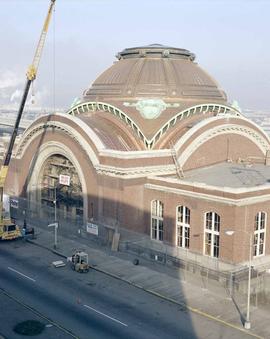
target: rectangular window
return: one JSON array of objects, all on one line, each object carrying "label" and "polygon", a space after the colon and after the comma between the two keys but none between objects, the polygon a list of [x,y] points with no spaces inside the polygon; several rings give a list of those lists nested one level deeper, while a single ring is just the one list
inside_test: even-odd
[{"label": "rectangular window", "polygon": [[258,238],[258,234],[255,234],[254,237],[253,252],[253,256],[256,256],[257,254],[257,250]]},{"label": "rectangular window", "polygon": [[180,206],[178,209],[178,222],[181,222],[182,224],[183,220],[183,206]]},{"label": "rectangular window", "polygon": [[258,230],[259,228],[259,214],[257,214],[255,218],[255,230]]},{"label": "rectangular window", "polygon": [[182,247],[183,239],[183,226],[181,226],[180,229],[180,237],[179,246]]},{"label": "rectangular window", "polygon": [[162,241],[163,241],[163,221],[161,220],[159,220],[159,240]]},{"label": "rectangular window", "polygon": [[213,256],[218,258],[219,256],[219,235],[214,235],[214,239],[213,250]]},{"label": "rectangular window", "polygon": [[262,212],[258,212],[255,217],[254,229],[255,229],[254,233],[253,244],[253,256],[257,256],[264,255],[265,245],[265,239],[266,217],[266,213]]},{"label": "rectangular window", "polygon": [[157,219],[153,218],[152,219],[152,237],[153,239],[157,239]]},{"label": "rectangular window", "polygon": [[153,201],[152,206],[152,214],[153,216],[157,216],[157,201]]},{"label": "rectangular window", "polygon": [[210,256],[211,254],[211,233],[205,233],[205,254]]},{"label": "rectangular window", "polygon": [[182,235],[181,237],[182,231],[182,226],[178,226],[177,229],[177,246],[181,247],[182,241]]},{"label": "rectangular window", "polygon": [[189,248],[190,234],[190,229],[191,228],[187,227],[185,229],[185,248]]},{"label": "rectangular window", "polygon": [[160,203],[159,206],[159,211],[158,216],[161,218],[163,218],[163,204]]},{"label": "rectangular window", "polygon": [[151,226],[152,227],[151,234],[152,239],[163,241],[163,233],[164,232],[163,227],[163,218],[164,206],[162,202],[157,200],[151,202]]},{"label": "rectangular window", "polygon": [[187,207],[186,210],[186,218],[185,222],[186,224],[190,224],[190,211]]},{"label": "rectangular window", "polygon": [[176,223],[177,237],[177,241],[176,239],[177,246],[185,248],[189,248],[190,238],[189,233],[190,235],[190,210],[188,207],[184,206],[177,206],[176,215],[176,219],[177,219]]},{"label": "rectangular window", "polygon": [[211,230],[212,226],[212,215],[211,213],[207,213],[206,216],[206,229],[207,229]]},{"label": "rectangular window", "polygon": [[259,251],[259,255],[262,255],[264,252],[264,233],[260,233],[260,238]]},{"label": "rectangular window", "polygon": [[261,219],[260,228],[262,231],[265,227],[265,214],[263,213],[261,215]]},{"label": "rectangular window", "polygon": [[204,252],[206,256],[207,255],[215,257],[219,257],[219,239],[220,221],[220,217],[217,213],[213,212],[208,212],[206,213],[205,222],[205,248]]},{"label": "rectangular window", "polygon": [[219,232],[220,224],[220,219],[219,214],[218,216],[215,212],[214,217],[215,215],[214,220],[214,230],[218,232]]}]

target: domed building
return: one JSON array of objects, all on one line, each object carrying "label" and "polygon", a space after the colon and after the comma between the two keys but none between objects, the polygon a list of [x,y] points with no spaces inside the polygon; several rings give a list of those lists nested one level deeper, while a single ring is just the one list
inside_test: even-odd
[{"label": "domed building", "polygon": [[253,238],[253,258],[255,263],[270,254],[270,241],[267,229],[267,216],[269,212],[270,188],[270,140],[265,132],[228,103],[226,95],[214,79],[195,62],[195,55],[188,50],[155,44],[147,46],[125,49],[117,55],[117,61],[100,75],[89,88],[85,90],[80,101],[65,114],[52,114],[38,118],[24,133],[18,146],[8,185],[13,195],[27,197],[30,205],[36,203],[49,204],[53,202],[60,175],[69,183],[59,188],[65,211],[82,217],[85,224],[101,225],[112,229],[133,231],[149,237],[150,242],[165,244],[180,254],[213,257],[225,262],[236,263],[247,261],[249,254],[249,237]]}]

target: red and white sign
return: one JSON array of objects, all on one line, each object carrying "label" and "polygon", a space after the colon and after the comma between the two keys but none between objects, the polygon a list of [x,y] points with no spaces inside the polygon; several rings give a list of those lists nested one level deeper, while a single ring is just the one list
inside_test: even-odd
[{"label": "red and white sign", "polygon": [[70,176],[64,175],[60,175],[59,178],[59,182],[60,184],[70,186]]}]

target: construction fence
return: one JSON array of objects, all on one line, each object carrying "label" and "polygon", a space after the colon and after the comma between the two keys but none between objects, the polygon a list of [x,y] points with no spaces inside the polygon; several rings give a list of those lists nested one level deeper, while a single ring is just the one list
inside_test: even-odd
[{"label": "construction fence", "polygon": [[[115,234],[120,234],[120,240],[116,247],[122,252],[126,252],[131,254],[140,260],[146,260],[154,262],[158,264],[175,268],[169,272],[181,277],[182,280],[197,282],[204,289],[221,289],[226,290],[229,296],[238,295],[246,295],[247,291],[248,270],[248,266],[237,266],[224,270],[224,267],[220,267],[220,263],[217,259],[209,258],[203,258],[198,254],[193,254],[162,243],[158,243],[151,240],[149,236],[141,234],[121,228],[116,224],[114,220],[103,218],[99,220],[84,220],[83,216],[68,212],[54,207],[39,203],[31,202],[23,198],[11,197],[11,216],[19,225],[23,225],[24,222],[31,227],[35,226],[48,231],[48,225],[57,222],[59,223],[58,231],[58,235],[65,237],[74,238],[80,237],[84,241],[90,241],[98,246],[112,246],[114,240]],[[254,305],[263,304],[270,301],[270,275],[268,267],[258,267],[252,268],[251,283],[251,300]]]}]

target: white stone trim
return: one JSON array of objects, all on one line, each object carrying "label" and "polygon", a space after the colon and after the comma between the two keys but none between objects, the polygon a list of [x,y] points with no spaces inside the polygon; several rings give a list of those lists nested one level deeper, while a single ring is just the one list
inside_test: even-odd
[{"label": "white stone trim", "polygon": [[109,176],[113,176],[120,177],[126,179],[135,178],[146,177],[152,174],[155,175],[168,175],[175,174],[176,170],[175,169],[175,165],[167,165],[155,166],[133,167],[124,168],[122,167],[117,167],[105,165],[99,165],[94,167],[99,174],[104,174]]},{"label": "white stone trim", "polygon": [[186,162],[199,147],[208,141],[217,136],[225,134],[235,134],[243,136],[247,138],[253,142],[261,151],[265,155],[270,146],[268,142],[255,130],[248,127],[242,125],[232,124],[225,124],[223,125],[215,126],[215,127],[207,130],[192,141],[190,145],[182,152],[178,158],[179,164],[183,167]]},{"label": "white stone trim", "polygon": [[30,144],[36,137],[44,132],[44,129],[58,129],[62,131],[67,134],[77,142],[85,152],[94,166],[99,165],[99,160],[89,143],[81,135],[78,131],[66,124],[62,122],[54,121],[49,121],[45,123],[36,124],[27,129],[25,133],[21,139],[17,148],[16,157],[20,159],[24,154]]},{"label": "white stone trim", "polygon": [[[177,152],[187,141],[190,138],[197,132],[204,127],[216,121],[224,120],[224,116],[218,116],[214,117],[210,117],[199,122],[183,135],[175,145],[174,148],[175,148]],[[247,122],[255,127],[259,129],[269,143],[270,145],[270,137],[257,125],[250,120],[241,116],[241,117],[235,115],[231,116],[229,114],[225,116],[228,118],[238,119],[240,122],[243,121]],[[223,125],[218,125],[221,126],[225,126]]]},{"label": "white stone trim", "polygon": [[190,181],[183,179],[180,180],[176,178],[162,178],[154,176],[148,176],[149,179],[152,179],[167,183],[180,184],[186,185],[192,187],[196,187],[204,189],[229,193],[235,194],[239,194],[256,192],[260,191],[269,190],[270,188],[270,183],[258,186],[248,187],[241,187],[237,188],[229,187],[224,186],[224,187],[212,185],[210,185],[200,182]]},{"label": "white stone trim", "polygon": [[57,113],[53,115],[59,116],[72,122],[75,122],[89,137],[95,145],[99,151],[105,148],[105,146],[101,139],[99,137],[91,127],[82,120],[74,116],[73,118],[65,113]]},{"label": "white stone trim", "polygon": [[149,183],[144,185],[145,188],[161,192],[174,194],[208,201],[220,203],[227,205],[234,206],[241,206],[250,205],[258,203],[269,202],[270,200],[270,194],[268,194],[260,196],[256,196],[247,198],[237,199],[228,198],[202,193],[180,189],[168,187],[160,186],[162,185],[150,184]]},{"label": "white stone trim", "polygon": [[103,150],[99,152],[100,156],[104,156],[113,158],[122,159],[137,159],[150,158],[171,157],[171,150],[169,149],[164,149],[160,150],[155,150],[135,151],[127,151],[129,152],[124,151],[110,150]]},{"label": "white stone trim", "polygon": [[270,145],[270,137],[261,126],[257,125],[256,123],[249,119],[244,116],[242,116],[241,119],[247,122],[252,125],[256,128],[260,130],[260,131],[268,141]]}]

